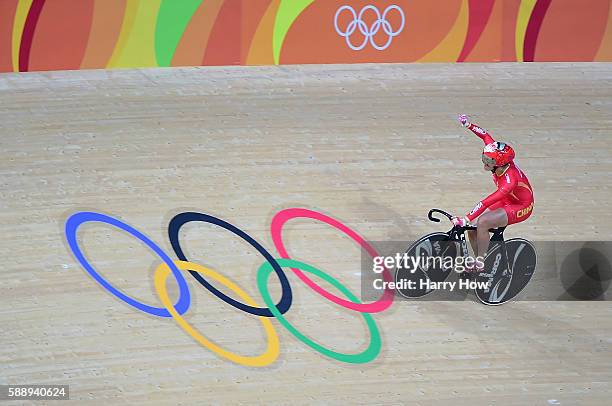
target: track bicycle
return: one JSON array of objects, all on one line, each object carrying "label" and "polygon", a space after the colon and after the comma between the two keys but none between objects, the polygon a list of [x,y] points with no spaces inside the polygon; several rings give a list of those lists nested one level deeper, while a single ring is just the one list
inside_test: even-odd
[{"label": "track bicycle", "polygon": [[[484,269],[480,272],[460,272],[460,279],[470,279],[475,281],[474,294],[484,305],[500,305],[516,297],[529,282],[536,268],[537,258],[535,247],[530,241],[519,237],[505,240],[503,234],[506,226],[488,230],[492,233],[488,251],[484,259]],[[477,229],[470,225],[463,227],[454,225],[448,232],[435,232],[424,236],[411,245],[405,253],[409,257],[429,259],[417,262],[413,269],[409,267],[397,267],[395,281],[413,281],[413,288],[397,288],[398,293],[407,298],[417,298],[425,296],[435,290],[430,282],[444,282],[455,269],[443,264],[450,257],[453,263],[458,263],[457,257],[469,258],[469,250],[464,232]],[[434,213],[439,213],[451,220],[453,215],[439,209],[431,209],[428,214],[429,221],[440,222],[440,218],[434,217]]]}]

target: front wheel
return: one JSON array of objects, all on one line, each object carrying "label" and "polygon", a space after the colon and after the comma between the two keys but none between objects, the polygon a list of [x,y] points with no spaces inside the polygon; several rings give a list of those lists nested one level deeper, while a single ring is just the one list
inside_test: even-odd
[{"label": "front wheel", "polygon": [[428,286],[432,286],[428,282],[442,282],[446,280],[452,270],[452,266],[447,266],[448,257],[454,262],[458,252],[458,246],[456,242],[450,239],[449,233],[437,232],[423,237],[410,246],[405,253],[409,259],[414,257],[414,261],[410,260],[407,267],[399,267],[396,269],[395,280],[401,288],[396,289],[403,297],[410,298],[418,298],[424,296],[434,290]]},{"label": "front wheel", "polygon": [[[534,274],[537,261],[536,250],[532,243],[522,238],[515,238],[504,242],[496,241],[491,241],[491,246],[485,258],[484,272],[479,273],[476,278],[477,286],[475,293],[477,297],[483,304],[492,305],[500,305],[514,298],[525,288]],[[504,245],[506,250],[505,261],[504,260]]]}]

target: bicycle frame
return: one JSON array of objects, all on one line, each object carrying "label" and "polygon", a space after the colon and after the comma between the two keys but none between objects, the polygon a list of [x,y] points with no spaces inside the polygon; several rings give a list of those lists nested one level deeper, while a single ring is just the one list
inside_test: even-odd
[{"label": "bicycle frame", "polygon": [[[462,227],[453,225],[452,229],[448,231],[451,240],[456,241],[460,244],[461,254],[463,256],[469,256],[469,251],[465,235],[465,231],[477,230],[477,227],[473,226],[468,226]],[[506,267],[503,273],[512,275],[512,270],[510,266],[503,233],[506,228],[506,226],[488,230],[492,233],[490,241],[500,243],[501,245],[502,260]],[[433,216],[434,213],[440,213],[450,220],[454,217],[441,209],[431,209],[428,214],[429,221],[440,222],[440,219]],[[488,249],[491,250],[491,244]],[[487,257],[488,251],[485,257]]]},{"label": "bicycle frame", "polygon": [[[513,238],[506,241],[504,237],[505,226],[487,230],[492,234],[490,238],[491,243],[484,258],[486,272],[463,272],[459,278],[475,279],[474,292],[476,296],[484,305],[500,305],[515,297],[529,282],[535,270],[537,262],[536,250],[532,243],[522,238]],[[462,227],[454,225],[449,231],[429,234],[423,237],[410,246],[406,252],[416,249],[423,243],[434,241],[449,241],[456,244],[454,255],[463,257],[467,260],[469,250],[465,235],[466,231],[477,230],[477,227],[471,226]],[[434,222],[440,222],[440,218],[434,217],[435,212],[441,214],[450,221],[454,217],[441,209],[431,209],[427,217]],[[424,296],[431,291],[425,291],[413,295],[401,293],[405,297],[412,299]],[[525,247],[529,247],[522,257],[520,268],[514,269],[520,254]],[[448,275],[436,270],[436,281],[443,281]],[[509,250],[514,252],[514,258],[510,264]],[[430,279],[429,273],[423,271],[426,278]],[[488,282],[482,286],[477,283]],[[401,274],[397,271],[396,278]]]}]

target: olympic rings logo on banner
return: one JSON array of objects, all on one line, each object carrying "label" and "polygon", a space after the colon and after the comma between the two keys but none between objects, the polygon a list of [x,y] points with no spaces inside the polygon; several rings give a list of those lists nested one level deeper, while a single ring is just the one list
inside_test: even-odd
[{"label": "olympic rings logo on banner", "polygon": [[[357,51],[364,49],[368,42],[377,50],[381,51],[387,49],[390,45],[394,37],[399,35],[402,31],[405,25],[405,16],[403,11],[398,5],[391,5],[387,7],[381,15],[380,11],[373,5],[367,5],[357,14],[354,8],[348,5],[344,5],[339,8],[336,13],[334,19],[334,26],[338,35],[344,37],[346,42],[350,49]],[[388,13],[395,9],[401,17],[401,23],[399,28],[394,31],[387,17]],[[342,31],[338,25],[338,19],[340,15],[344,10],[348,10],[352,15],[353,19]],[[371,9],[376,15],[376,19],[370,27],[364,22],[363,17],[364,13]],[[375,42],[374,38],[381,28],[389,38],[383,45],[379,45]],[[358,28],[364,38],[361,44],[354,45],[350,38]]]},{"label": "olympic rings logo on banner", "polygon": [[[66,240],[74,256],[88,274],[110,293],[131,306],[145,313],[160,317],[172,317],[183,330],[204,347],[221,357],[240,365],[261,367],[274,362],[279,354],[279,340],[270,318],[274,318],[300,341],[329,358],[348,363],[366,363],[376,358],[381,349],[380,333],[371,313],[382,312],[393,303],[393,291],[387,288],[376,302],[363,303],[349,290],[332,276],[306,263],[291,259],[282,240],[282,232],[285,222],[295,218],[307,218],[317,220],[337,229],[352,239],[372,257],[378,256],[377,251],[357,233],[339,221],[316,211],[302,208],[292,208],[279,211],[273,218],[271,225],[272,240],[279,254],[278,258],[273,257],[263,246],[241,229],[226,221],[208,214],[193,212],[183,212],[172,218],[168,227],[169,238],[174,251],[179,260],[173,260],[155,243],[135,228],[111,216],[94,212],[77,212],[69,217],[65,225]],[[139,301],[125,294],[113,286],[96,271],[86,258],[77,241],[78,227],[89,222],[105,223],[124,231],[141,241],[163,261],[156,269],[154,275],[154,287],[163,307],[155,307]],[[282,268],[290,268],[298,278],[319,294],[337,305],[362,313],[370,334],[370,344],[363,352],[355,354],[340,353],[324,347],[303,334],[283,316],[292,306],[292,289]],[[257,272],[257,285],[266,307],[258,307],[256,301],[230,279],[211,269],[187,260],[179,241],[180,227],[190,222],[201,222],[216,225],[241,238],[255,248],[265,260]],[[231,352],[219,346],[206,337],[181,316],[190,309],[191,296],[188,284],[181,271],[186,271],[211,293],[224,302],[244,312],[257,316],[264,328],[268,341],[265,352],[256,356],[246,356]],[[283,290],[278,304],[273,303],[268,287],[269,275],[274,272],[277,276]],[[179,297],[174,305],[170,300],[166,283],[171,274],[179,287]],[[306,273],[331,284],[346,298],[336,296],[312,280]],[[211,285],[210,278],[236,293],[241,301],[229,297]],[[386,268],[382,275],[385,281],[394,280]]]}]

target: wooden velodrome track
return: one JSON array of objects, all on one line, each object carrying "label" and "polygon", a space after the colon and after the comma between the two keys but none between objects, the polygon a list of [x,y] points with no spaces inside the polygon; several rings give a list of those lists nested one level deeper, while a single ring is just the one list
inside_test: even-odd
[{"label": "wooden velodrome track", "polygon": [[[0,384],[69,383],[73,400],[110,404],[152,402],[163,404],[254,403],[264,404],[367,403],[431,405],[608,405],[612,396],[612,307],[609,302],[515,302],[490,308],[474,302],[399,302],[375,317],[381,330],[383,350],[374,362],[355,366],[328,359],[301,343],[273,320],[281,342],[280,359],[266,368],[236,366],[201,347],[172,321],[143,314],[105,292],[77,263],[66,245],[62,227],[69,214],[79,210],[96,210],[118,217],[142,231],[175,258],[167,236],[168,220],[181,211],[192,210],[213,214],[241,227],[275,254],[268,227],[275,212],[288,207],[308,207],[342,220],[369,240],[408,240],[441,228],[425,220],[428,208],[438,207],[462,214],[494,186],[480,164],[481,141],[458,126],[454,116],[465,111],[495,136],[516,146],[519,162],[535,187],[536,209],[530,220],[507,231],[534,240],[610,240],[612,220],[609,204],[612,167],[612,64],[460,64],[246,67],[59,72],[0,75],[1,258],[6,262],[0,274]],[[152,271],[161,260],[135,239],[106,225],[85,225],[79,234],[85,252],[97,269],[123,292],[158,307]],[[363,317],[319,297],[287,270],[295,298],[287,317],[307,335],[335,351],[357,352],[367,347],[368,333]],[[255,273],[263,258],[244,242],[221,228],[196,223],[185,226],[181,239],[189,258],[229,276],[261,304]],[[316,265],[359,293],[360,250],[346,235],[314,221],[293,220],[284,235],[292,257]],[[246,356],[265,350],[266,334],[257,319],[224,304],[188,277],[194,302],[185,317],[217,344]],[[279,298],[277,278],[270,278],[273,294]],[[176,298],[173,278],[167,284]]]}]

